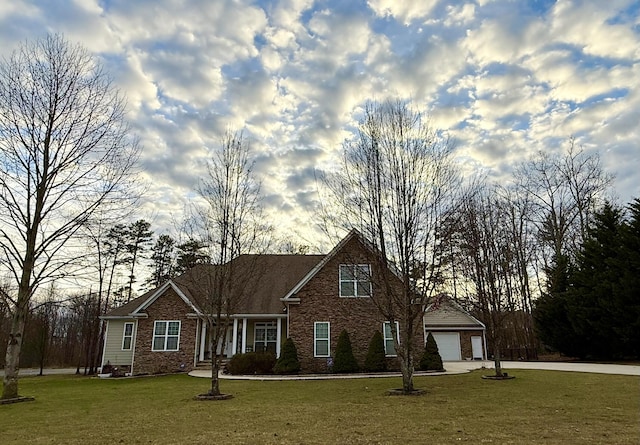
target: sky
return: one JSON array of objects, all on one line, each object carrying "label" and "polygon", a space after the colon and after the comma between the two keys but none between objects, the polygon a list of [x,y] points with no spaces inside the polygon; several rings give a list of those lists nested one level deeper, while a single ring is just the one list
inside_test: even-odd
[{"label": "sky", "polygon": [[99,58],[128,100],[128,117],[142,144],[141,171],[148,190],[136,216],[149,220],[156,233],[172,233],[205,170],[206,161],[226,130],[243,130],[254,152],[268,218],[277,226],[277,235],[299,244],[314,244],[317,234],[317,172],[334,166],[344,140],[350,137],[366,101],[403,98],[428,115],[432,126],[446,133],[456,145],[455,155],[468,171],[479,171],[506,182],[512,167],[540,150],[552,153],[565,150],[571,137],[589,153],[598,153],[606,170],[616,175],[612,193],[623,204],[640,195],[640,3],[636,0],[529,0],[423,1],[379,0],[259,0],[0,0],[0,56],[7,57],[21,42],[60,32],[70,41],[80,43]]}]

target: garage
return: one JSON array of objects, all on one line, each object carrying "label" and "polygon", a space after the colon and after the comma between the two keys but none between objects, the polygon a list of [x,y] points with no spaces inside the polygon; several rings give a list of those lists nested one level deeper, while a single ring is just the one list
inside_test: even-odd
[{"label": "garage", "polygon": [[440,355],[443,361],[454,361],[461,360],[460,336],[458,332],[432,332],[434,338],[437,344]]}]

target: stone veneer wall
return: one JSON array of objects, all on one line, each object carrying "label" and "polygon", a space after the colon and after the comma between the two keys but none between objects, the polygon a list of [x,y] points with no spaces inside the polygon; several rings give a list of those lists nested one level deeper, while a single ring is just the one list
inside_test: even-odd
[{"label": "stone veneer wall", "polygon": [[[327,358],[314,358],[314,322],[330,322],[330,355],[334,356],[338,338],[342,330],[346,329],[349,334],[354,354],[360,366],[364,365],[369,343],[376,330],[382,332],[384,319],[370,298],[345,298],[339,296],[339,264],[371,264],[374,276],[376,266],[370,258],[370,254],[354,236],[295,296],[301,299],[301,303],[289,305],[289,332],[296,345],[303,372],[327,372]],[[418,332],[416,340],[416,358],[418,361],[424,344],[421,322],[419,318],[416,328]],[[399,369],[396,358],[388,358],[387,362],[390,369]],[[373,293],[378,292],[374,284]]]},{"label": "stone veneer wall", "polygon": [[[168,288],[165,293],[149,306],[146,311],[148,318],[139,319],[136,340],[133,374],[150,374],[178,372],[182,371],[187,372],[193,370],[197,323],[197,319],[187,318],[186,314],[194,311],[175,292],[172,288]],[[154,324],[155,320],[162,320],[169,321],[180,320],[181,324],[178,351],[152,351],[152,343]]]}]

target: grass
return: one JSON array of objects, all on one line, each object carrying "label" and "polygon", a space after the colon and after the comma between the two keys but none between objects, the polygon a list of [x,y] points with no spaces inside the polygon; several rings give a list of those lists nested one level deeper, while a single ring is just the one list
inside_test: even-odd
[{"label": "grass", "polygon": [[481,371],[460,375],[416,377],[416,386],[427,390],[427,395],[415,397],[386,396],[385,390],[400,386],[400,378],[315,381],[221,381],[221,388],[236,397],[228,401],[200,402],[192,400],[193,395],[207,391],[208,380],[179,375],[133,379],[100,379],[69,376],[30,377],[20,380],[21,394],[37,397],[35,402],[0,406],[0,443],[5,444],[23,443],[40,444],[96,444],[100,443],[155,444],[211,444],[323,444],[408,443],[581,444],[600,443],[635,444],[640,441],[639,377],[543,371],[510,371],[517,379],[497,382],[480,379]]}]

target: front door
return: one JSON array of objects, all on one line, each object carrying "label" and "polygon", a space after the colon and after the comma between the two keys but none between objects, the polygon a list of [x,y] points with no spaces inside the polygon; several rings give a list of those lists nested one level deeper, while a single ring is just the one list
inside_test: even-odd
[{"label": "front door", "polygon": [[254,336],[254,351],[259,352],[263,352],[267,351],[276,354],[277,334],[277,327],[276,322],[259,322],[255,323]]}]

